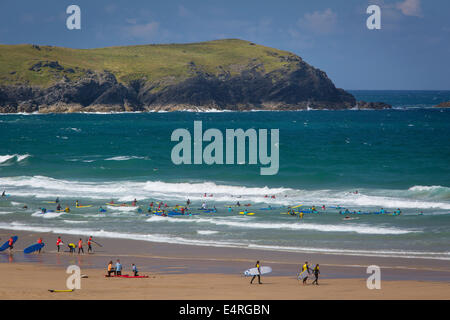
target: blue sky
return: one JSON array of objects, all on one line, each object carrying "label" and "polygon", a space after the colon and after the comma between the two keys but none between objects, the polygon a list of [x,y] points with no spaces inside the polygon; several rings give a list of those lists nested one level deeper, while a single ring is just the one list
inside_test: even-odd
[{"label": "blue sky", "polygon": [[[0,2],[0,44],[32,43],[81,48],[157,43],[172,43],[193,42],[225,38],[239,38],[293,52],[314,66],[324,70],[337,86],[346,89],[399,89],[450,90],[450,1],[446,0],[294,0],[260,1],[248,0],[168,0],[162,1],[48,0],[30,1],[16,0]],[[378,4],[382,10],[382,30],[368,30],[366,26],[366,9],[371,4]],[[66,9],[71,3],[81,7],[81,30],[67,30],[66,25]]]}]

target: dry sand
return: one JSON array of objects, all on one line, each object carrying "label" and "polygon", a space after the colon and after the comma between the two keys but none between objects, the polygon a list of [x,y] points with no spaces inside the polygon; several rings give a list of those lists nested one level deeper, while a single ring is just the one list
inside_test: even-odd
[{"label": "dry sand", "polygon": [[66,280],[68,276],[63,268],[29,264],[12,264],[2,263],[0,267],[0,299],[156,299],[161,300],[184,299],[204,300],[215,299],[277,300],[318,299],[450,299],[450,283],[445,283],[410,281],[382,281],[382,288],[378,290],[368,290],[364,279],[327,279],[320,281],[320,286],[310,285],[303,286],[293,277],[262,277],[263,285],[249,284],[250,279],[237,275],[215,274],[150,274],[148,279],[104,278],[105,271],[98,269],[87,269],[82,272],[89,277],[81,279],[81,289],[68,293],[50,293],[47,289],[66,289]]}]

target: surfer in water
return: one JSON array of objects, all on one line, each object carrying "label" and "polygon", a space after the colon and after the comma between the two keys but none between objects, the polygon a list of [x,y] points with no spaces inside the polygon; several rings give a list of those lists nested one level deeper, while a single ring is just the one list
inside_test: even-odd
[{"label": "surfer in water", "polygon": [[2,193],[2,197],[6,197],[6,191],[5,189]]},{"label": "surfer in water", "polygon": [[260,263],[258,260],[255,265],[255,266],[258,270],[258,274],[253,276],[250,283],[251,285],[252,283],[257,276],[258,278],[258,283],[261,284],[262,284],[260,278],[260,272],[261,274],[260,267]]}]

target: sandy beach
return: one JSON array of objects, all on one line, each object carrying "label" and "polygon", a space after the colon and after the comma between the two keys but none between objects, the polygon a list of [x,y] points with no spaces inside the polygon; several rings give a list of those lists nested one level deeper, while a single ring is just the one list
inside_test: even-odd
[{"label": "sandy beach", "polygon": [[[406,259],[330,255],[311,253],[307,254],[243,249],[161,244],[142,241],[101,238],[94,239],[103,246],[94,248],[94,254],[71,254],[67,252],[56,253],[55,242],[57,235],[47,233],[13,232],[19,239],[12,254],[0,253],[0,299],[202,299],[264,299],[268,300],[326,299],[450,299],[450,270],[448,262],[440,260]],[[104,278],[107,261],[120,259],[126,273],[130,274],[131,263],[137,264],[140,274],[150,276],[144,279]],[[296,278],[298,266],[305,261],[321,264],[320,286],[311,285],[312,278],[305,287]],[[68,293],[50,293],[48,289],[66,289],[66,267],[73,264],[80,266],[81,273],[89,277],[82,279],[81,289]],[[250,280],[242,275],[243,271],[254,266],[255,260],[261,260],[262,265],[269,265],[274,269],[271,274],[262,277],[263,285],[249,284]],[[366,267],[373,264],[379,265],[382,271],[381,290],[368,290],[366,284]],[[33,243],[37,237],[42,237],[47,244],[41,254],[25,255],[22,251],[26,244]],[[0,230],[2,240],[12,231]],[[78,237],[63,235],[67,240]]]}]

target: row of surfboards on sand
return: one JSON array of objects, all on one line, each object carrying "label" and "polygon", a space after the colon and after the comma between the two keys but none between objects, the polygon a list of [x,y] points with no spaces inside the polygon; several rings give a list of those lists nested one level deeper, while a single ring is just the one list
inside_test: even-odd
[{"label": "row of surfboards on sand", "polygon": [[[44,247],[46,245],[43,243],[36,243],[24,249],[24,253],[28,254],[33,252],[38,251]],[[9,248],[9,239],[1,246],[0,247],[0,252],[4,251]],[[12,236],[13,244],[18,240],[18,236]]]}]

